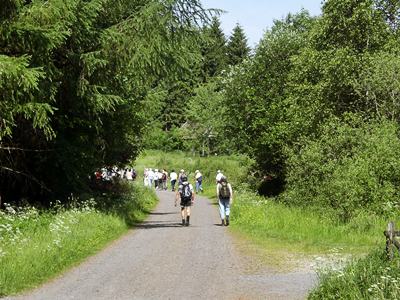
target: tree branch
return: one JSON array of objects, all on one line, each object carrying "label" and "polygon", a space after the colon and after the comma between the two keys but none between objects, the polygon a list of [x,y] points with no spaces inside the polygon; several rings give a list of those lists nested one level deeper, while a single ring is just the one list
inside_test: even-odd
[{"label": "tree branch", "polygon": [[31,175],[20,171],[14,170],[10,168],[2,166],[0,166],[0,169],[21,175],[25,177],[26,177],[34,182],[40,186],[40,187],[49,192],[51,192],[52,191],[48,188],[40,181]]},{"label": "tree branch", "polygon": [[27,149],[15,147],[6,147],[0,146],[0,150],[11,151],[16,151],[33,152],[50,152],[55,150],[53,149],[44,150],[32,149]]}]

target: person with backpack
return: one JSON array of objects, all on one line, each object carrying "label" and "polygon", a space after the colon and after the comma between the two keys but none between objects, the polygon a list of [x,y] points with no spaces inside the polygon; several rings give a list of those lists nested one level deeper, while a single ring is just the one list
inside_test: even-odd
[{"label": "person with backpack", "polygon": [[194,202],[194,192],[192,184],[189,183],[187,177],[184,173],[181,177],[182,182],[178,187],[178,188],[175,199],[175,206],[177,206],[177,203],[180,198],[181,213],[182,221],[182,226],[189,226],[190,222],[190,212],[191,214],[190,208],[191,206]]},{"label": "person with backpack", "polygon": [[196,189],[196,193],[199,193],[199,191],[203,192],[202,183],[202,175],[199,170],[196,170],[195,173]]},{"label": "person with backpack", "polygon": [[230,207],[233,201],[233,195],[232,188],[230,183],[228,183],[226,176],[222,176],[217,185],[217,199],[219,199],[219,205],[221,221],[221,226],[229,226],[229,222],[230,222],[229,218],[230,212]]}]

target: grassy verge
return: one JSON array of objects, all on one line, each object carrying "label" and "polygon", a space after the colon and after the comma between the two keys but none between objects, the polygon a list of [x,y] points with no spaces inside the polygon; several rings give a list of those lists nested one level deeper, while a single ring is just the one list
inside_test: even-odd
[{"label": "grassy verge", "polygon": [[334,221],[328,217],[323,215],[319,212],[308,209],[287,206],[248,192],[236,194],[236,199],[232,209],[232,228],[257,243],[270,248],[292,252],[310,254],[327,253],[334,248],[340,249],[345,253],[352,253],[356,254],[365,253],[384,243],[384,238],[382,232],[386,226],[386,220],[376,217],[361,215],[346,224]]},{"label": "grassy verge", "polygon": [[377,250],[372,252],[367,257],[351,263],[343,270],[336,270],[338,271],[329,270],[321,274],[321,280],[319,286],[309,295],[309,299],[396,299],[400,299],[400,259],[398,256],[392,261],[388,261],[383,250]]},{"label": "grassy verge", "polygon": [[68,209],[58,207],[51,211],[41,212],[33,208],[22,208],[16,209],[8,207],[7,212],[0,212],[0,296],[14,294],[35,287],[100,250],[111,241],[117,238],[127,231],[131,225],[143,219],[148,211],[155,205],[156,201],[155,195],[149,191],[137,186],[125,186],[126,193],[121,197],[103,195],[93,200],[87,201]]}]

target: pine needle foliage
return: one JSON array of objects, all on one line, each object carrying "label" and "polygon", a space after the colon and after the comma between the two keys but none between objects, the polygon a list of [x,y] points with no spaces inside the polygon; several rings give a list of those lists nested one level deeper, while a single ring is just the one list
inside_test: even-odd
[{"label": "pine needle foliage", "polygon": [[5,199],[15,199],[31,195],[42,197],[46,195],[60,195],[86,187],[88,175],[97,168],[106,165],[123,164],[136,156],[141,147],[142,135],[149,109],[153,105],[148,97],[165,76],[172,78],[187,69],[194,58],[192,49],[196,44],[198,28],[210,17],[197,0],[46,0],[5,0],[0,5],[0,187]]}]

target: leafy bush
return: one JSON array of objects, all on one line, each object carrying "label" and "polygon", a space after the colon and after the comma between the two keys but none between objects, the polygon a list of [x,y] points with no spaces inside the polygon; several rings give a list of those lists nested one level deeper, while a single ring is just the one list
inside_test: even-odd
[{"label": "leafy bush", "polygon": [[282,197],[284,201],[291,204],[316,206],[324,208],[332,208],[345,221],[358,214],[361,209],[383,215],[389,215],[398,204],[400,172],[400,140],[398,136],[398,125],[393,122],[385,120],[365,122],[357,116],[347,114],[342,122],[339,118],[332,118],[321,127],[321,131],[317,139],[304,139],[298,149],[288,151],[288,165],[287,190]]}]

